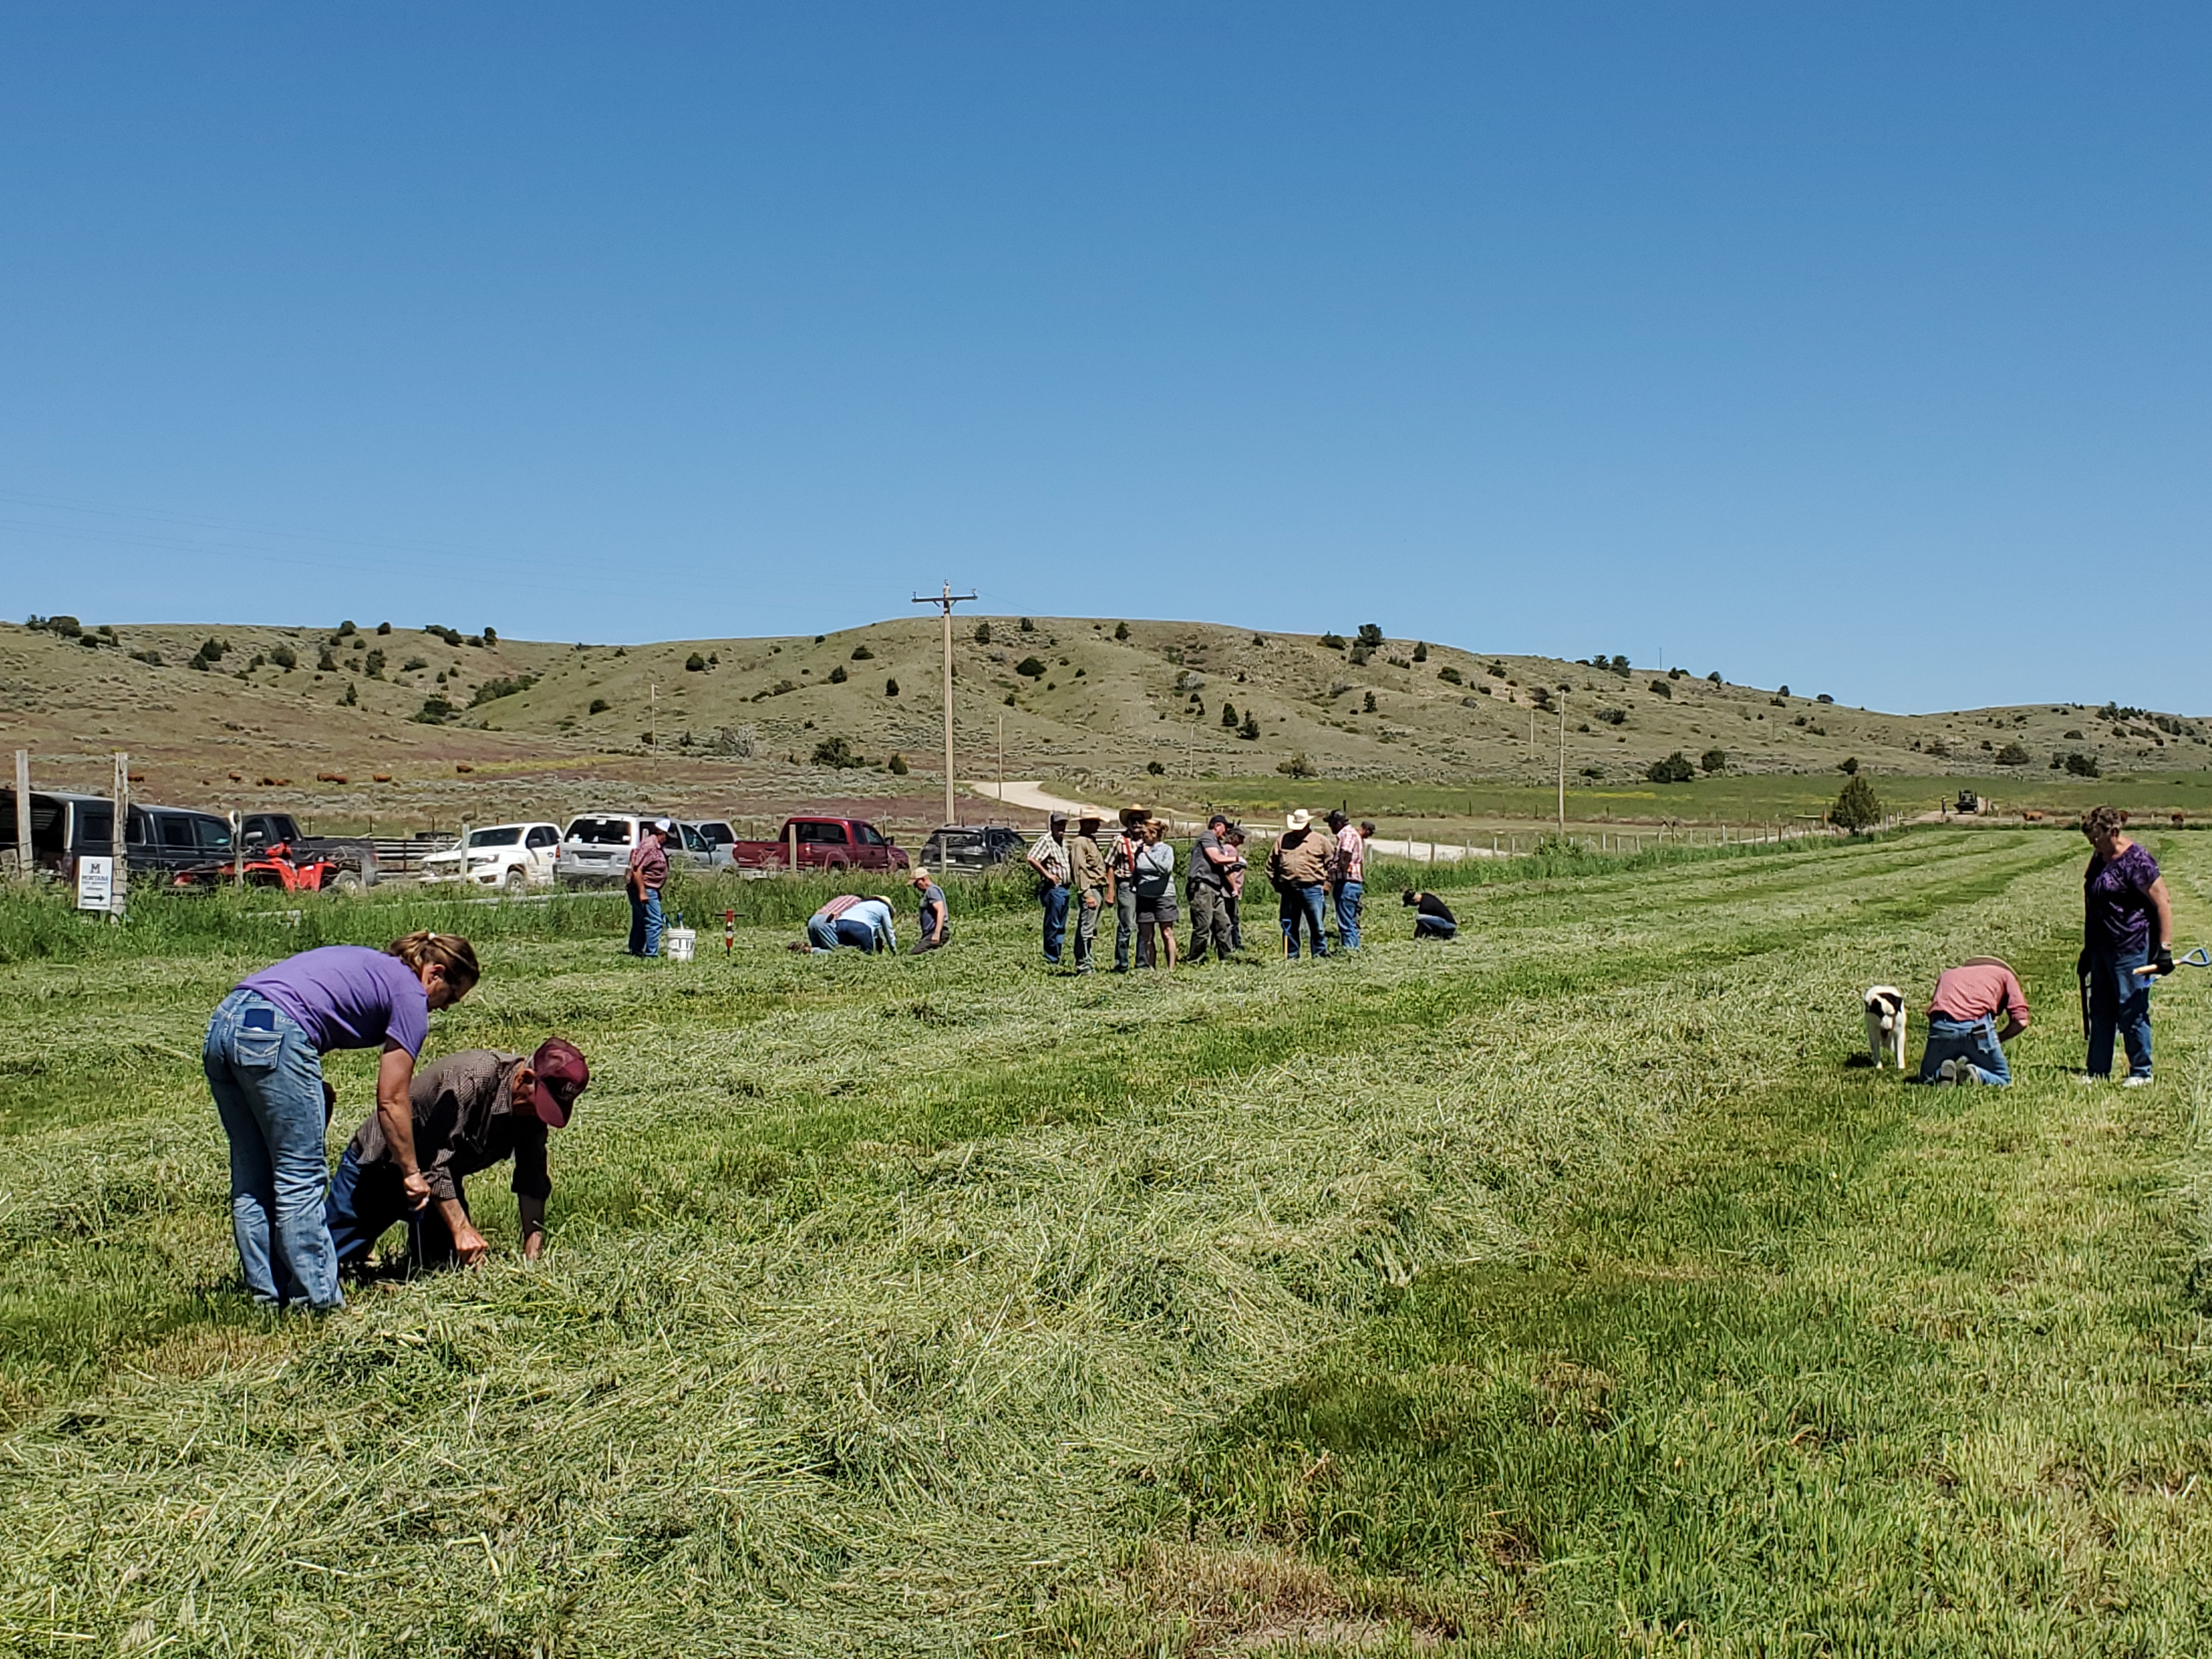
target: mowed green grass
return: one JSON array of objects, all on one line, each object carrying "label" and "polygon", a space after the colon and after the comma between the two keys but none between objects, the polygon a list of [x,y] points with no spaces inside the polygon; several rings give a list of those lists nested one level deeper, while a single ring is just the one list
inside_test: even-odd
[{"label": "mowed green grass", "polygon": [[[232,1291],[222,1150],[195,1059],[204,1014],[258,952],[183,938],[162,960],[32,960],[0,969],[0,1359],[10,1427],[0,1442],[0,1638],[21,1652],[599,1654],[1364,1650],[2185,1653],[2206,1647],[2206,1343],[2195,1289],[2202,988],[2186,980],[2160,992],[2160,1084],[2134,1093],[2070,1085],[2077,842],[1984,830],[1492,882],[1460,896],[1462,940],[1417,950],[1383,907],[1360,959],[1073,981],[1042,972],[1024,919],[988,915],[932,958],[808,960],[781,950],[788,928],[744,928],[733,960],[642,968],[592,936],[488,939],[485,986],[433,1026],[435,1049],[575,1036],[598,1072],[577,1123],[556,1137],[552,1249],[520,1266],[502,1182],[472,1194],[501,1259],[483,1271],[378,1288],[324,1322],[265,1320]],[[1944,961],[1996,949],[2025,967],[2039,1012],[2014,1091],[1917,1091],[1845,1066],[1867,982],[1924,988]],[[2161,844],[2188,922],[2203,913],[2193,836]],[[345,1057],[336,1146],[367,1104],[366,1062]]]}]

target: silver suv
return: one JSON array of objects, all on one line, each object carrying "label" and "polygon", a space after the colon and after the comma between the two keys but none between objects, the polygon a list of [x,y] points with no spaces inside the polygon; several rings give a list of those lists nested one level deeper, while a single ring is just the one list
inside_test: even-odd
[{"label": "silver suv", "polygon": [[726,864],[728,850],[717,848],[693,825],[684,823],[668,814],[629,811],[582,813],[570,821],[563,833],[555,871],[556,885],[572,885],[622,882],[626,877],[630,851],[637,845],[643,825],[665,817],[676,825],[665,848],[672,869],[714,870],[718,849]]}]

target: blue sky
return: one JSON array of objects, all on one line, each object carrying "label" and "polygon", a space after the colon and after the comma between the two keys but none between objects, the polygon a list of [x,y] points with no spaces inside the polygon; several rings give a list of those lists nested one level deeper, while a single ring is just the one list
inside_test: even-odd
[{"label": "blue sky", "polygon": [[1490,651],[1607,652],[1901,710],[2060,697],[2206,710],[2195,672],[2205,599],[2211,12],[2178,6],[42,6],[0,12],[0,605],[106,620],[428,621],[587,641],[821,630],[909,611],[908,595],[949,577],[998,612],[1201,617],[1302,632],[1364,623]]}]

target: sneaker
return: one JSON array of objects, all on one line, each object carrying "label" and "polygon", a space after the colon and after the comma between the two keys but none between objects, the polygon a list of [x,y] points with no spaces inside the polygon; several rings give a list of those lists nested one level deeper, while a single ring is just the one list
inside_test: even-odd
[{"label": "sneaker", "polygon": [[2124,1080],[2123,1086],[2128,1088],[2135,1088],[2150,1086],[2154,1079],[2148,1074],[2131,1074]]},{"label": "sneaker", "polygon": [[1945,1085],[1954,1085],[1960,1081],[1957,1073],[1959,1062],[1954,1059],[1948,1059],[1939,1064],[1936,1075],[1937,1082]]},{"label": "sneaker", "polygon": [[1964,1086],[1974,1086],[1981,1085],[1982,1078],[1978,1068],[1969,1060],[1960,1059],[1949,1063],[1955,1067],[1953,1081],[1957,1085]]},{"label": "sneaker", "polygon": [[2085,1073],[2075,1075],[2074,1080],[2076,1085],[2081,1086],[2088,1086],[2103,1084],[2110,1080],[2108,1074],[2102,1074]]}]

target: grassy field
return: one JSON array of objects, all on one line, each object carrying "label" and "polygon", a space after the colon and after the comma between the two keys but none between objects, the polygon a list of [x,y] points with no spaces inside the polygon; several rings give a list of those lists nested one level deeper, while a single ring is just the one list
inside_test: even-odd
[{"label": "grassy field", "polygon": [[[2191,820],[2212,820],[2212,772],[2190,771],[2082,780],[2027,769],[1987,776],[1868,774],[1887,811],[1915,815],[1949,805],[1961,789],[1971,789],[2009,814],[2023,809],[2047,811],[2063,829],[2090,805],[2108,803],[2155,820],[2178,811]],[[1781,825],[1821,818],[1834,803],[1844,778],[1827,773],[1725,774],[1683,784],[1618,783],[1590,787],[1571,775],[1565,802],[1571,824],[1677,823]],[[1223,780],[1201,785],[1194,804],[1261,814],[1341,802],[1354,815],[1393,821],[1395,835],[1412,820],[1511,823],[1525,836],[1528,820],[1545,820],[1556,810],[1555,787],[1494,783],[1345,784],[1278,780]],[[1189,791],[1177,783],[1176,799]]]},{"label": "grassy field", "polygon": [[[810,894],[763,889],[730,960],[647,968],[623,959],[599,900],[475,911],[489,975],[476,997],[433,1022],[434,1049],[575,1037],[598,1079],[555,1150],[551,1249],[525,1268],[501,1181],[480,1182],[474,1206],[501,1257],[484,1270],[376,1288],[322,1322],[258,1316],[232,1291],[221,1144],[195,1060],[205,1012],[240,972],[310,937],[384,938],[415,910],[374,902],[309,912],[296,933],[245,910],[144,911],[128,933],[0,906],[0,1645],[20,1653],[430,1654],[1512,1652],[2191,1654],[2212,1645],[2208,1337],[2203,1303],[2205,990],[2191,976],[2160,992],[2159,1085],[2131,1093],[2071,1085],[2077,839],[1986,830],[1462,872],[1460,941],[1417,951],[1385,904],[1359,959],[1070,981],[1042,971],[1018,891],[981,896],[953,949],[925,959],[801,958],[781,949]],[[2012,1091],[1914,1091],[1843,1063],[1860,1044],[1857,989],[1990,950],[2021,965],[2038,1009]],[[2180,836],[2154,837],[2194,939],[2212,862]],[[366,1108],[366,1063],[342,1057],[337,1141]]]}]

